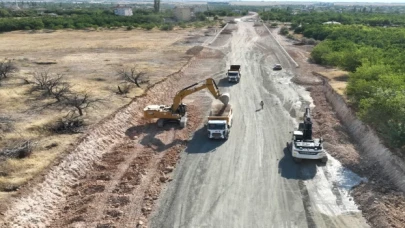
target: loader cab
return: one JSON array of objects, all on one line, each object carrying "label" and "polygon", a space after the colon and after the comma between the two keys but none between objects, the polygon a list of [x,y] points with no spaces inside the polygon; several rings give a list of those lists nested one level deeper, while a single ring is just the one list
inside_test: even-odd
[{"label": "loader cab", "polygon": [[293,141],[302,141],[304,140],[304,136],[302,131],[294,131],[293,134]]}]

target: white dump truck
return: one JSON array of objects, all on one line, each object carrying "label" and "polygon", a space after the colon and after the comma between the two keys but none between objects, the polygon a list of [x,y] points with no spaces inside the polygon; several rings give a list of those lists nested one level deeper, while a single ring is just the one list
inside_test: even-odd
[{"label": "white dump truck", "polygon": [[228,81],[230,82],[234,81],[232,82],[239,82],[241,77],[241,72],[240,70],[241,66],[239,65],[231,65],[230,68],[227,73]]},{"label": "white dump truck", "polygon": [[208,120],[207,125],[208,137],[211,139],[228,139],[230,131],[232,124],[233,112],[232,108],[230,104],[225,105],[223,104],[218,104],[212,106]]}]

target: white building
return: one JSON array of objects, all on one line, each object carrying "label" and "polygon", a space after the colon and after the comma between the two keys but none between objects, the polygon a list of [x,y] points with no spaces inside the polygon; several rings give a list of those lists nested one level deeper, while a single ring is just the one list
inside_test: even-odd
[{"label": "white building", "polygon": [[114,11],[115,15],[124,16],[132,16],[133,14],[132,10],[131,8],[123,7],[118,7],[114,9]]},{"label": "white building", "polygon": [[191,7],[193,8],[193,12],[195,13],[200,12],[206,12],[208,9],[208,5],[206,4],[202,5],[198,5]]},{"label": "white building", "polygon": [[191,20],[191,19],[194,15],[193,9],[189,7],[179,6],[174,8],[174,13],[177,20],[183,21],[187,21]]}]

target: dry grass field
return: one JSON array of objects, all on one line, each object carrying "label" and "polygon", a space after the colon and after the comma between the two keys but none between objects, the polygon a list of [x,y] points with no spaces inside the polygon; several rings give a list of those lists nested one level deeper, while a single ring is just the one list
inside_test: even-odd
[{"label": "dry grass field", "polygon": [[62,108],[57,105],[50,105],[55,99],[43,97],[37,92],[31,92],[33,85],[24,83],[24,79],[33,82],[35,73],[48,72],[53,75],[59,74],[63,75],[63,80],[72,86],[71,90],[76,93],[88,93],[92,98],[103,99],[96,107],[86,110],[84,117],[86,126],[96,123],[127,103],[134,97],[143,93],[142,88],[133,87],[127,95],[117,95],[117,86],[123,82],[117,75],[117,71],[124,68],[128,69],[134,67],[141,72],[145,72],[151,84],[177,71],[187,62],[191,55],[186,54],[187,50],[196,45],[200,45],[206,38],[207,29],[189,29],[173,30],[175,31],[111,30],[68,31],[50,31],[32,32],[20,31],[0,34],[2,42],[0,49],[0,60],[10,60],[16,64],[19,70],[8,79],[2,81],[0,88],[0,151],[6,148],[12,148],[27,140],[32,140],[34,149],[31,156],[23,159],[0,159],[0,198],[14,193],[16,189],[47,167],[79,138],[81,134],[56,134],[49,131],[47,126],[55,122],[57,118],[67,115],[71,109]]},{"label": "dry grass field", "polygon": [[345,91],[347,84],[348,77],[348,73],[347,71],[335,70],[334,71],[316,72],[325,77],[329,79],[329,82],[332,87],[337,93],[341,95],[346,99]]}]

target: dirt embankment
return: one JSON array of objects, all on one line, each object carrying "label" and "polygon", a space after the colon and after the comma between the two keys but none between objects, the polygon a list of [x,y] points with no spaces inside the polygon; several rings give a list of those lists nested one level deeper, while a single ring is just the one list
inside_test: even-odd
[{"label": "dirt embankment", "polygon": [[[172,126],[167,126],[163,129],[158,129],[155,123],[147,123],[129,128],[127,132],[129,139],[118,145],[111,151],[103,155],[101,160],[91,164],[94,168],[90,171],[72,187],[72,191],[67,197],[67,203],[57,215],[52,227],[80,226],[85,227],[141,227],[147,223],[147,217],[151,212],[161,190],[162,184],[171,180],[169,176],[176,164],[180,153],[183,149],[189,137],[201,121],[198,108],[194,106],[189,106],[189,123],[186,131],[178,129]],[[136,136],[137,140],[132,141],[131,138],[135,139]]]},{"label": "dirt embankment", "polygon": [[283,37],[276,35],[280,42],[288,52],[300,65],[297,76],[294,81],[307,87],[310,92],[316,106],[313,110],[314,128],[318,129],[317,136],[322,136],[325,140],[325,147],[330,154],[339,160],[342,164],[368,180],[355,187],[352,191],[352,195],[362,211],[364,216],[372,227],[404,227],[405,221],[404,217],[405,213],[405,194],[392,182],[390,177],[385,174],[383,168],[375,158],[370,157],[367,153],[363,153],[354,139],[349,133],[348,129],[339,119],[334,108],[331,104],[326,95],[326,86],[324,86],[321,79],[313,75],[312,72],[330,71],[334,69],[329,69],[310,63],[308,60],[310,53],[308,46],[295,46],[288,42]]}]

